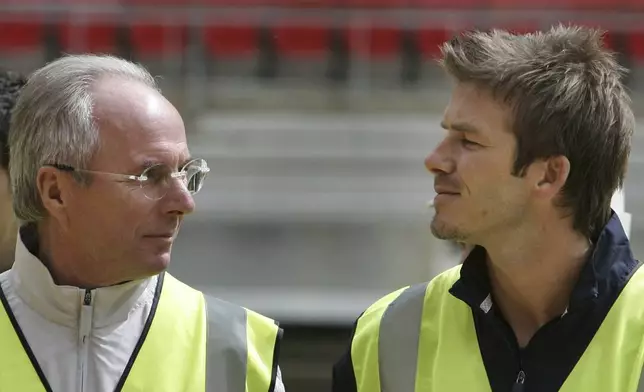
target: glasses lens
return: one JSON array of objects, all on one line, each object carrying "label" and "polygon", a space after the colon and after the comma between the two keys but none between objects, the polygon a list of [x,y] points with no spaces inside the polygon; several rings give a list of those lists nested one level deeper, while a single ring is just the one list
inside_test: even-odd
[{"label": "glasses lens", "polygon": [[190,193],[195,194],[200,191],[201,188],[209,170],[206,162],[202,159],[197,159],[188,163],[183,169],[186,174],[186,187]]},{"label": "glasses lens", "polygon": [[146,197],[152,200],[158,200],[164,197],[167,193],[175,178],[179,178],[191,195],[197,193],[202,187],[205,178],[209,170],[206,162],[202,159],[195,159],[184,166],[180,173],[175,173],[166,165],[161,164],[152,166],[144,171],[141,175],[146,177],[146,180],[142,181],[141,186]]},{"label": "glasses lens", "polygon": [[167,193],[171,178],[171,174],[172,172],[168,166],[161,164],[148,167],[141,175],[147,178],[141,184],[144,193],[147,198],[153,200],[158,200],[164,197]]}]

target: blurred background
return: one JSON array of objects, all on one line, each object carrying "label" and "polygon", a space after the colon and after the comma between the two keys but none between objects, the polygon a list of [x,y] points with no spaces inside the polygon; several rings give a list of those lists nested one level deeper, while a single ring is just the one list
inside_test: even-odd
[{"label": "blurred background", "polygon": [[[175,248],[171,272],[194,287],[278,319],[287,331],[280,358],[288,391],[329,391],[331,365],[346,348],[353,321],[373,300],[402,286],[424,281],[459,261],[454,246],[433,239],[427,228],[431,213],[425,203],[433,198],[432,177],[424,170],[423,159],[441,139],[440,119],[449,95],[449,84],[434,62],[439,44],[465,29],[498,27],[520,32],[543,29],[560,22],[599,26],[607,30],[606,44],[619,53],[619,60],[632,71],[626,81],[632,90],[636,114],[643,114],[644,58],[644,0],[122,0],[0,0],[0,66],[27,73],[64,53],[112,53],[145,64],[158,79],[163,91],[184,115],[193,154],[207,159],[212,170],[205,189],[198,195],[198,211],[187,220]],[[644,144],[640,131],[636,133],[626,189],[626,210],[633,214],[631,238],[638,255],[644,248]]]}]

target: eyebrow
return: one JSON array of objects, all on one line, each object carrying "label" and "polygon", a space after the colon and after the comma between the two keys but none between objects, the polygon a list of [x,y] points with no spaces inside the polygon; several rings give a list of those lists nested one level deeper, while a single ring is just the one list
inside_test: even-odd
[{"label": "eyebrow", "polygon": [[478,134],[481,132],[478,128],[471,124],[466,122],[454,123],[453,123],[448,126],[445,122],[441,122],[441,127],[446,130],[452,130],[465,133],[471,133]]},{"label": "eyebrow", "polygon": [[[139,166],[141,170],[145,170],[153,166],[161,164],[166,166],[166,163],[160,160],[151,159],[148,159],[144,160],[140,166]],[[187,157],[181,160],[178,166],[178,170],[184,167],[187,163],[195,159],[195,158],[190,155],[187,155]]]},{"label": "eyebrow", "polygon": [[182,169],[186,164],[195,159],[193,156],[189,155],[188,154],[187,158],[182,161],[179,166],[179,169]]}]

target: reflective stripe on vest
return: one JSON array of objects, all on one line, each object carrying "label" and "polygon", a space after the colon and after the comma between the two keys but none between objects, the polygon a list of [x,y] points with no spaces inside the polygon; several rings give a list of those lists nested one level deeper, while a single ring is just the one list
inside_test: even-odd
[{"label": "reflective stripe on vest", "polygon": [[[275,322],[249,310],[202,294],[165,273],[160,275],[153,305],[142,335],[115,390],[127,392],[151,391],[168,392],[184,391],[189,392],[270,392],[274,389],[277,366],[276,360],[281,332]],[[0,357],[0,391],[38,392],[51,390],[19,328],[3,294],[0,289],[0,296],[3,306],[0,310],[0,345],[2,353]]]},{"label": "reflective stripe on vest", "polygon": [[206,295],[208,314],[208,345],[207,366],[209,370],[207,376],[208,392],[221,391],[244,391],[248,392],[263,391],[273,391],[275,387],[277,368],[277,353],[281,331],[274,321],[247,309],[220,300]]},{"label": "reflective stripe on vest", "polygon": [[[438,276],[429,283],[403,288],[377,301],[359,318],[351,347],[351,355],[358,392],[425,392],[454,391],[487,392],[491,391],[484,364],[482,360],[470,307],[450,294],[449,290],[460,275],[460,265]],[[644,294],[644,268],[640,268],[630,279],[582,356],[562,386],[561,392],[627,392],[644,391],[643,385],[638,387],[644,361],[644,309],[641,305],[641,299]]]}]

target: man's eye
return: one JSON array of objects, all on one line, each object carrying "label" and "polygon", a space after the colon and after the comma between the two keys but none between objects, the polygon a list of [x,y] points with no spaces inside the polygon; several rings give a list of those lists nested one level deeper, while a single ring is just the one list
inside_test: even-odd
[{"label": "man's eye", "polygon": [[461,139],[461,143],[465,146],[467,147],[478,146],[478,143],[471,141],[467,139]]},{"label": "man's eye", "polygon": [[161,165],[157,165],[147,169],[144,174],[147,178],[147,182],[153,184],[158,184],[164,181],[168,173],[168,168]]}]

